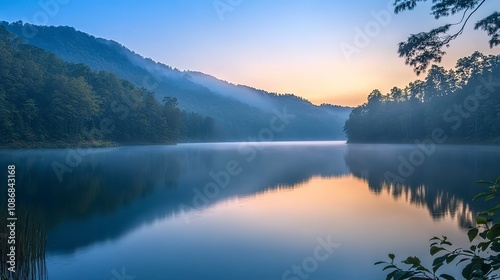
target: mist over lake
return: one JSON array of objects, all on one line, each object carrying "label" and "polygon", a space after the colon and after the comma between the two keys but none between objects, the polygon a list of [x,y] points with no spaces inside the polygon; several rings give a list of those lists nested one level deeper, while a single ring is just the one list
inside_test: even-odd
[{"label": "mist over lake", "polygon": [[[0,155],[2,166],[8,162],[18,165],[18,185],[27,186],[18,190],[18,208],[26,209],[45,225],[46,243],[45,261],[49,279],[110,279],[115,272],[121,274],[123,268],[138,279],[284,279],[298,276],[293,267],[301,267],[298,271],[315,279],[379,279],[385,274],[372,264],[388,252],[425,255],[428,249],[423,245],[433,233],[445,234],[457,244],[467,244],[464,234],[480,208],[470,200],[477,192],[476,178],[494,178],[500,163],[500,147],[438,146],[412,174],[399,183],[388,182],[387,171],[397,175],[401,160],[419,148],[415,145],[348,145],[343,142],[278,142],[263,143],[182,144],[174,146],[125,147],[81,150],[82,157],[72,159],[72,171],[63,173],[60,181],[53,167],[55,163],[68,164],[67,159],[78,155],[74,149],[1,151]],[[333,244],[331,248],[321,249],[322,244]],[[314,259],[315,250],[322,259]]]}]

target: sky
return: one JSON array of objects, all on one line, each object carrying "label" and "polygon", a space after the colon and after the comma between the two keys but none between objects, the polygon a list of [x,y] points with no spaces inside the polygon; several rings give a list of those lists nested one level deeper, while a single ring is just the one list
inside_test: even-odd
[{"label": "sky", "polygon": [[[113,40],[144,56],[182,70],[200,71],[235,84],[241,84],[277,93],[292,93],[318,104],[326,102],[339,105],[354,106],[364,103],[368,94],[375,88],[387,93],[394,86],[403,87],[418,78],[397,54],[397,45],[411,34],[429,30],[444,23],[453,23],[459,21],[459,15],[436,21],[430,13],[430,3],[421,4],[415,11],[395,15],[392,10],[392,0],[370,0],[348,1],[323,0],[16,0],[0,0],[0,19],[10,22],[20,20],[34,24],[70,26],[95,36]],[[441,64],[447,68],[452,68],[458,58],[467,56],[478,50],[486,54],[499,54],[499,47],[490,50],[486,33],[472,29],[476,21],[500,9],[500,0],[488,0],[472,18],[463,35],[453,42]]]}]

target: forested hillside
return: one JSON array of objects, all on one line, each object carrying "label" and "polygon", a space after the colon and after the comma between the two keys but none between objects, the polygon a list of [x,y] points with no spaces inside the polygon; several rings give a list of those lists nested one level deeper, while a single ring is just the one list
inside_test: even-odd
[{"label": "forested hillside", "polygon": [[374,90],[368,97],[368,102],[354,109],[344,127],[349,142],[413,142],[431,137],[433,132],[437,129],[444,135],[449,143],[500,143],[500,55],[486,55],[476,52],[470,56],[458,60],[455,69],[447,70],[436,65],[432,66],[424,80],[418,80],[403,88],[394,87],[389,93],[383,94],[378,90]]},{"label": "forested hillside", "polygon": [[[331,105],[317,106],[304,99],[291,94],[275,94],[245,86],[232,84],[202,73],[190,71],[182,71],[140,56],[118,43],[113,41],[94,37],[70,27],[59,27],[37,26],[19,22],[12,23],[0,22],[7,29],[21,37],[28,43],[52,52],[65,61],[73,63],[84,63],[95,71],[108,71],[126,80],[139,87],[143,87],[155,93],[156,100],[162,101],[165,96],[177,98],[180,109],[212,117],[214,126],[214,140],[225,141],[245,141],[256,138],[263,129],[269,129],[271,120],[276,117],[276,111],[292,114],[296,117],[278,133],[274,133],[272,140],[335,140],[346,139],[342,128],[352,108]],[[168,46],[163,47],[168,51]]]},{"label": "forested hillside", "polygon": [[101,145],[105,143],[137,144],[154,143],[172,143],[182,140],[206,140],[211,136],[214,120],[192,113],[182,112],[177,106],[176,98],[165,98],[162,103],[156,100],[153,93],[118,78],[114,75],[106,71],[95,72],[83,64],[69,64],[59,59],[55,55],[44,50],[27,44],[0,26],[0,145],[15,147],[34,146]]}]

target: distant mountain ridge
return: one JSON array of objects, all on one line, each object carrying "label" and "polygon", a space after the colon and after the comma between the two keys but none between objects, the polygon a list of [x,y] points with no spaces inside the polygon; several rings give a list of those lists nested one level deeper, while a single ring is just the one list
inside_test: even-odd
[{"label": "distant mountain ridge", "polygon": [[[235,85],[203,73],[192,71],[182,71],[141,56],[118,43],[110,40],[95,37],[70,27],[58,27],[36,26],[20,22],[10,23],[3,21],[0,24],[16,35],[25,38],[26,42],[51,52],[67,62],[85,64],[95,71],[108,71],[136,85],[155,92],[159,101],[168,96],[178,98],[179,108],[212,117],[215,121],[216,140],[231,141],[245,141],[252,137],[258,137],[260,132],[270,127],[270,121],[275,118],[276,112],[285,112],[295,117],[280,131],[275,132],[270,139],[266,138],[259,140],[342,140],[346,138],[342,128],[352,108],[325,104],[318,106],[304,99],[291,94],[276,94],[241,85]],[[23,36],[27,28],[37,31],[35,36]]]}]

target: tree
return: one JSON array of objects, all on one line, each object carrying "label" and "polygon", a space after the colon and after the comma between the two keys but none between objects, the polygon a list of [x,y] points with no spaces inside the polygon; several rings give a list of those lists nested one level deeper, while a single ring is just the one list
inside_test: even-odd
[{"label": "tree", "polygon": [[52,93],[51,97],[52,101],[50,105],[51,111],[51,120],[54,126],[58,127],[58,131],[63,133],[68,136],[74,137],[81,133],[84,124],[96,116],[99,110],[99,102],[98,98],[94,93],[91,87],[82,77],[76,78],[61,77],[56,79],[48,85],[47,90]]},{"label": "tree", "polygon": [[383,99],[383,96],[379,89],[374,89],[368,96],[368,106],[372,106],[377,107],[379,106]]},{"label": "tree", "polygon": [[466,143],[500,143],[500,88],[496,85],[500,84],[500,55],[492,55],[486,56],[476,51],[471,56],[459,59],[455,69],[447,69],[433,65],[425,78],[411,83],[403,89],[393,87],[386,96],[376,89],[368,95],[368,102],[353,110],[345,126],[345,132],[350,142],[412,142],[416,139],[425,139],[437,127],[445,129],[450,141]]},{"label": "tree", "polygon": [[[462,14],[461,19],[458,23],[442,25],[427,32],[423,32],[416,34],[411,34],[406,41],[399,44],[398,52],[400,56],[405,58],[405,63],[413,67],[417,75],[424,73],[432,62],[440,63],[445,53],[444,48],[449,46],[452,41],[462,34],[471,17],[482,7],[485,2],[494,0],[433,0],[432,10],[431,14],[437,19],[450,16],[457,14]],[[485,31],[490,38],[489,42],[490,48],[500,45],[500,13],[495,10],[492,14],[476,22],[475,29],[480,29]],[[413,10],[417,6],[418,2],[425,2],[428,0],[395,0],[394,5],[396,14],[405,11]],[[450,34],[449,33],[454,26],[458,26],[458,30]]]},{"label": "tree", "polygon": [[163,102],[164,102],[163,107],[163,112],[167,127],[168,132],[173,136],[172,141],[179,138],[181,129],[181,111],[177,108],[178,103],[177,98],[168,97],[164,97]]},{"label": "tree", "polygon": [[390,91],[390,96],[393,101],[400,102],[404,101],[406,99],[405,92],[401,89],[397,87],[393,87]]},{"label": "tree", "polygon": [[[9,103],[7,103],[6,98],[5,92],[0,88],[0,134],[3,135],[10,135],[12,129],[13,123],[12,123],[10,107],[11,107]],[[0,143],[2,142],[6,142],[7,139],[4,139],[0,138]]]},{"label": "tree", "polygon": [[426,88],[426,93],[427,91],[426,98],[429,100],[436,96],[443,96],[451,94],[455,91],[455,81],[453,70],[448,71],[442,67],[437,66],[433,65],[429,71],[428,75],[425,80]]},{"label": "tree", "polygon": [[[163,104],[157,100],[154,93],[138,87],[127,81],[120,79],[112,73],[101,71],[96,73],[84,64],[72,64],[66,63],[47,51],[24,43],[0,26],[0,145],[15,147],[37,145],[67,145],[86,144],[99,145],[113,143],[119,144],[174,143],[179,140],[183,120],[175,98],[166,98]],[[203,135],[204,139],[210,138],[213,131],[213,119],[207,119]],[[201,115],[193,113],[198,126],[203,127],[205,119]],[[198,129],[196,139],[201,139],[202,130]]]}]

